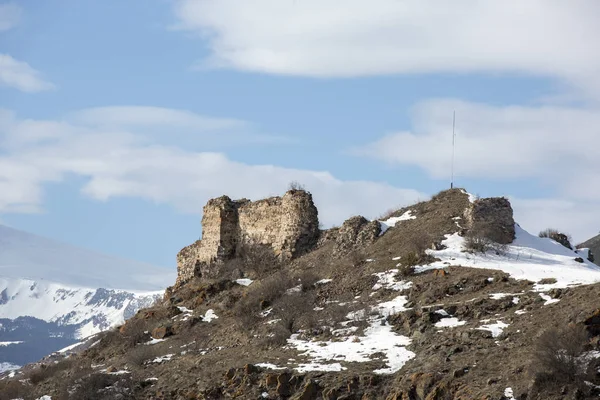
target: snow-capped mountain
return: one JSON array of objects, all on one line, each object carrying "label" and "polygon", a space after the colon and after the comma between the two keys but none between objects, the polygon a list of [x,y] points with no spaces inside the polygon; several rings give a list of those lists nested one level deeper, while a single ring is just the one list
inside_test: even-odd
[{"label": "snow-capped mountain", "polygon": [[138,262],[116,258],[65,244],[0,225],[0,364],[5,370],[12,364],[21,365],[38,359],[52,352],[74,343],[83,338],[121,323],[139,309],[149,305],[175,280],[175,271],[169,270]]}]

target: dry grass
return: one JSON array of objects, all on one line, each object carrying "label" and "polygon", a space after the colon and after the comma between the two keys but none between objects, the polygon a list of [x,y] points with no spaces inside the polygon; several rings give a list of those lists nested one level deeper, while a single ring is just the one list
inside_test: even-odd
[{"label": "dry grass", "polygon": [[588,343],[588,336],[584,327],[573,324],[561,329],[552,328],[547,330],[540,335],[533,350],[531,359],[530,372],[533,376],[538,387],[565,385],[585,386],[584,383],[588,378],[587,363],[581,357]]},{"label": "dry grass", "polygon": [[28,376],[29,380],[32,384],[36,385],[42,382],[55,377],[59,372],[69,369],[73,367],[74,363],[73,359],[69,358],[60,361],[56,363],[48,364],[42,364],[37,368],[29,372]]}]

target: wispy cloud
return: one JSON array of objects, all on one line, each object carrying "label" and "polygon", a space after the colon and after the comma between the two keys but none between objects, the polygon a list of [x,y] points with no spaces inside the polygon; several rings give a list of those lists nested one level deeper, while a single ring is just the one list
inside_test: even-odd
[{"label": "wispy cloud", "polygon": [[[0,53],[0,86],[10,87],[25,92],[32,93],[54,89],[55,85],[44,79],[41,73],[32,67],[26,62],[15,59],[11,55],[4,53]],[[22,14],[22,9],[14,2],[0,4],[0,32],[6,31],[11,29],[18,25]]]},{"label": "wispy cloud", "polygon": [[[0,137],[5,156],[0,157],[0,212],[36,211],[43,207],[43,188],[46,183],[64,181],[70,173],[89,178],[81,190],[84,195],[102,201],[120,197],[134,197],[171,205],[183,212],[200,213],[202,205],[209,198],[227,194],[235,198],[247,197],[255,199],[282,193],[291,180],[302,182],[312,191],[319,206],[321,220],[327,225],[340,222],[351,215],[361,213],[371,217],[378,213],[395,205],[408,203],[427,196],[414,190],[397,188],[384,183],[364,181],[343,181],[324,171],[294,169],[265,164],[255,165],[237,162],[220,152],[195,151],[172,140],[169,144],[160,143],[158,132],[150,135],[145,133],[145,126],[155,120],[156,114],[170,117],[162,129],[163,136],[169,137],[173,126],[194,126],[201,142],[212,135],[220,137],[223,145],[227,145],[227,132],[248,126],[243,121],[205,117],[193,113],[167,109],[112,107],[78,112],[63,120],[21,120],[10,112],[0,112]],[[146,121],[143,110],[157,112]],[[107,125],[97,123],[96,117],[111,122]],[[124,118],[130,110],[137,110],[130,117]]]},{"label": "wispy cloud", "polygon": [[19,61],[7,54],[0,54],[0,85],[11,87],[15,88],[24,92],[37,92],[54,89],[55,85],[43,79],[41,73],[33,68],[26,62]]},{"label": "wispy cloud", "polygon": [[9,3],[0,4],[0,32],[9,30],[17,26],[21,18],[22,10],[14,1]]}]

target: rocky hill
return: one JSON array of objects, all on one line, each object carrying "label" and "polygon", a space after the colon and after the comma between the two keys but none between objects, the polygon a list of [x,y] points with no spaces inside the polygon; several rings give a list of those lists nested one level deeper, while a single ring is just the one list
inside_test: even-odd
[{"label": "rocky hill", "polygon": [[530,235],[514,222],[510,203],[504,198],[475,199],[460,188],[439,193],[430,200],[404,208],[373,222],[356,215],[337,228],[318,231],[318,214],[309,192],[291,191],[282,196],[254,202],[223,197],[209,201],[204,210],[202,239],[183,249],[177,257],[179,274],[176,283],[166,290],[163,301],[142,310],[118,328],[93,336],[88,342],[62,355],[55,355],[0,378],[0,399],[337,399],[439,400],[444,399],[566,399],[598,398],[600,391],[600,311],[597,300],[600,293],[600,268],[585,259],[586,250],[573,251],[552,240]]},{"label": "rocky hill", "polygon": [[[596,235],[598,236],[593,237],[582,243],[577,246],[579,248],[588,248],[593,256],[594,258],[594,262],[599,265],[600,265],[600,235]],[[595,256],[598,255],[597,257]]]}]

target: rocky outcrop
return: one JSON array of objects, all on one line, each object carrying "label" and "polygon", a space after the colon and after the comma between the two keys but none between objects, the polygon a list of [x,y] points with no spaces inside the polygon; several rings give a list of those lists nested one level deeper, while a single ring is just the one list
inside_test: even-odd
[{"label": "rocky outcrop", "polygon": [[226,196],[209,200],[203,209],[202,228],[202,239],[182,249],[177,256],[178,273],[177,286],[195,276],[213,276],[217,265],[235,257],[240,245],[249,244],[270,246],[275,254],[282,260],[288,260],[309,251],[316,245],[319,235],[318,212],[313,202],[311,194],[303,190],[290,190],[281,197],[274,197],[253,202],[247,199],[233,200]]},{"label": "rocky outcrop", "polygon": [[381,224],[377,221],[369,221],[365,218],[361,216],[355,216],[345,221],[337,232],[334,253],[337,255],[345,254],[354,249],[367,246],[375,242],[381,233]]},{"label": "rocky outcrop", "polygon": [[500,244],[507,244],[512,243],[515,238],[515,222],[513,216],[513,210],[508,199],[501,197],[476,199],[465,212],[465,216],[468,230],[484,236]]},{"label": "rocky outcrop", "polygon": [[591,262],[593,262],[600,266],[600,235],[598,235],[576,246],[578,250],[586,248],[589,249],[587,259]]}]

